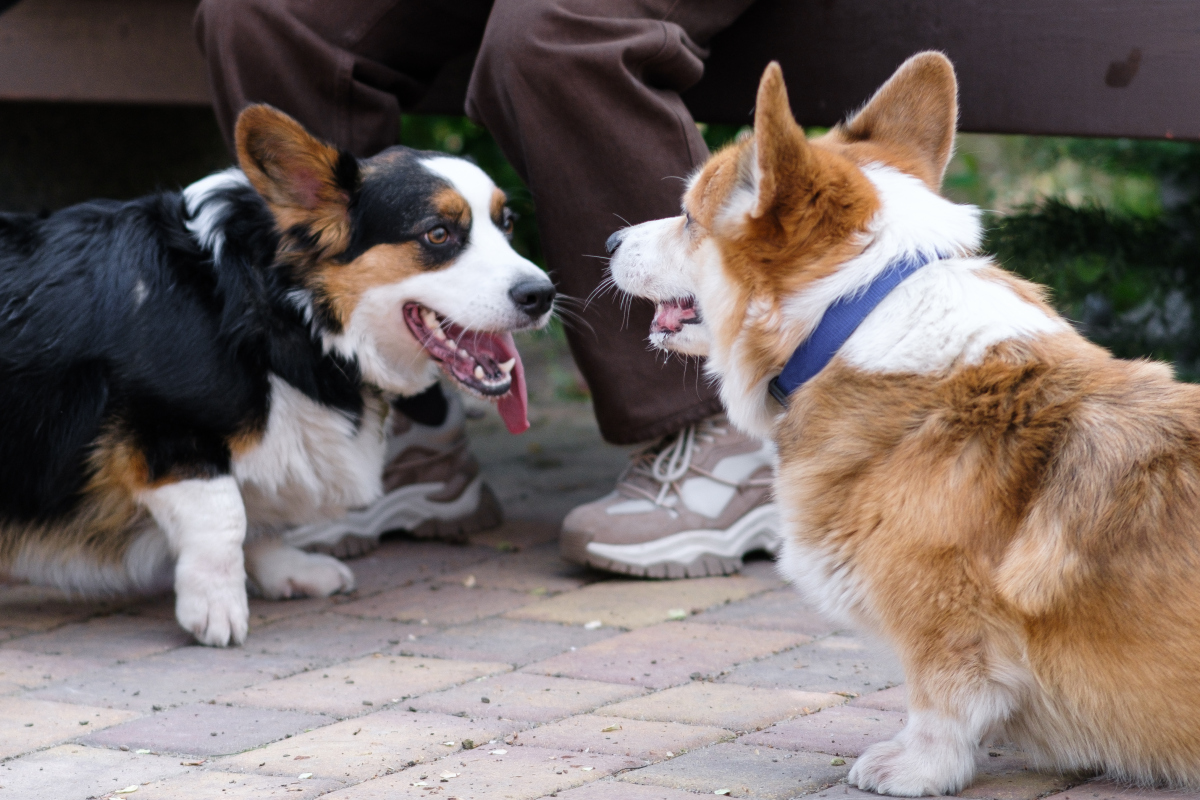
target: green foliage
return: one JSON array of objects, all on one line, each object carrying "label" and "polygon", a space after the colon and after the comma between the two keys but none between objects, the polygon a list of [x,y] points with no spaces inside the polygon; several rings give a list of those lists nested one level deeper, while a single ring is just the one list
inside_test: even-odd
[{"label": "green foliage", "polygon": [[[1173,142],[1121,140],[1045,139],[1022,138],[1023,155],[1031,170],[1051,170],[1066,159],[1119,181],[1139,180],[1153,189],[1152,196],[1122,190],[1072,203],[1061,194],[1019,206],[1012,214],[991,216],[986,246],[1007,267],[1051,288],[1054,303],[1090,338],[1122,357],[1150,357],[1174,362],[1181,378],[1200,381],[1200,344],[1194,315],[1200,306],[1200,151],[1199,145]],[[1110,180],[1109,189],[1123,185]]]}]

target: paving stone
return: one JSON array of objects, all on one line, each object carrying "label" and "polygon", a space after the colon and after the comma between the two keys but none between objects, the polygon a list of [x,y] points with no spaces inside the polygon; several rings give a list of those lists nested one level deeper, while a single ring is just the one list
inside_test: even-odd
[{"label": "paving stone", "polygon": [[1058,794],[1050,795],[1056,800],[1197,800],[1200,796],[1200,790],[1145,789],[1103,779],[1096,779],[1081,784]]},{"label": "paving stone", "polygon": [[132,712],[9,696],[0,698],[0,758],[6,758],[78,737],[91,731],[118,724],[138,716]]},{"label": "paving stone", "polygon": [[[431,764],[418,766],[326,795],[329,800],[407,800],[432,796],[468,800],[481,799],[530,800],[581,785],[638,764],[630,758],[597,754],[580,754],[528,746],[504,746],[478,749],[456,755]],[[456,776],[441,783],[442,773],[452,773]],[[505,750],[504,754],[492,754],[496,750]]]},{"label": "paving stone", "polygon": [[739,600],[775,588],[771,582],[737,576],[678,581],[608,580],[509,612],[506,616],[515,619],[527,619],[583,625],[597,620],[606,625],[631,629],[646,627],[672,618],[672,611],[681,611],[690,614],[729,602]]},{"label": "paving stone", "polygon": [[623,774],[619,779],[632,783],[657,785],[707,794],[727,789],[730,797],[770,798],[780,800],[814,792],[844,780],[853,762],[849,760],[845,765],[832,766],[830,757],[824,754],[794,753],[763,747],[757,748],[735,743],[724,743],[689,753],[671,760]]},{"label": "paving stone", "polygon": [[108,797],[112,791],[138,784],[140,797],[143,783],[193,771],[179,764],[178,758],[88,747],[78,744],[67,744],[9,760],[0,765],[0,796],[36,800],[81,800],[85,798]]},{"label": "paving stone", "polygon": [[494,718],[533,722],[547,722],[575,714],[589,712],[601,706],[642,693],[641,687],[625,686],[619,684],[516,673],[511,673],[474,681],[446,691],[428,694],[408,703],[421,711],[430,711],[450,714],[463,713],[472,718]]},{"label": "paving stone", "polygon": [[596,714],[637,719],[682,722],[697,725],[711,725],[735,731],[753,731],[791,717],[815,712],[821,709],[845,703],[845,698],[838,695],[787,690],[780,690],[699,681],[617,703],[597,710]]},{"label": "paving stone", "polygon": [[217,702],[322,713],[343,717],[355,716],[395,701],[446,688],[475,678],[511,670],[508,664],[489,662],[474,662],[389,655],[375,655],[309,671],[219,696]]},{"label": "paving stone", "polygon": [[162,709],[214,699],[220,694],[289,675],[302,669],[307,662],[303,659],[255,654],[242,648],[215,648],[192,645],[142,659],[81,674],[30,695],[42,699],[135,710],[148,714],[156,707]]},{"label": "paving stone", "polygon": [[[523,671],[528,672],[662,688],[687,682],[693,674],[715,675],[739,663],[766,656],[808,641],[806,636],[789,632],[745,630],[728,626],[694,624],[685,622],[673,622],[630,632],[527,666]],[[691,582],[684,581],[660,584],[667,585]]]},{"label": "paving stone", "polygon": [[869,644],[859,636],[837,634],[782,654],[738,667],[729,675],[721,678],[722,682],[765,687],[790,688],[810,691],[841,692],[858,695],[890,687],[903,682],[903,672],[895,656],[881,645]]},{"label": "paving stone", "polygon": [[291,617],[324,611],[332,607],[335,601],[347,599],[343,594],[328,598],[299,598],[283,600],[267,600],[260,598],[251,598],[249,602],[251,636],[258,633],[264,625]]},{"label": "paving stone", "polygon": [[337,606],[331,609],[336,613],[355,617],[385,619],[400,622],[419,622],[426,619],[429,625],[450,625],[470,622],[493,616],[537,600],[524,593],[500,589],[468,588],[460,583],[428,582],[386,591],[378,595]]},{"label": "paving stone", "polygon": [[158,619],[140,615],[113,614],[59,627],[51,631],[26,636],[6,642],[1,648],[110,661],[127,661],[187,645],[194,641],[190,634],[183,631],[173,619]]},{"label": "paving stone", "polygon": [[757,551],[748,554],[739,573],[740,575],[773,583],[778,588],[785,588],[791,585],[789,581],[779,575],[775,560],[763,551]]},{"label": "paving stone", "polygon": [[458,546],[432,541],[425,541],[389,536],[382,541],[378,549],[361,558],[347,560],[347,564],[355,573],[358,597],[366,597],[378,592],[422,581],[484,561],[497,555],[496,549],[482,546]]},{"label": "paving stone", "polygon": [[785,630],[816,636],[824,636],[834,632],[837,627],[807,605],[797,591],[789,587],[769,592],[708,610],[697,615],[690,620],[694,622],[730,624],[742,627],[770,630]]},{"label": "paving stone", "polygon": [[52,629],[70,622],[82,621],[99,614],[110,613],[123,606],[125,601],[84,601],[69,596],[57,589],[26,584],[0,583],[0,641]]},{"label": "paving stone", "polygon": [[555,749],[595,752],[629,756],[644,762],[649,762],[672,758],[675,754],[733,738],[732,732],[717,727],[688,725],[676,722],[649,721],[589,715],[574,716],[521,733],[517,739],[527,745]]},{"label": "paving stone", "polygon": [[810,715],[779,723],[767,729],[741,737],[739,741],[750,746],[761,745],[787,750],[827,753],[834,756],[857,757],[872,744],[890,739],[902,730],[907,715],[874,709],[843,706],[826,709]]},{"label": "paving stone", "polygon": [[294,775],[311,771],[315,776],[349,782],[358,782],[401,770],[415,762],[433,762],[462,752],[464,740],[483,748],[492,740],[500,741],[523,726],[486,720],[469,720],[442,714],[408,712],[399,708],[391,708],[356,719],[343,721],[219,761],[221,769],[279,775]]},{"label": "paving stone", "polygon": [[858,800],[862,798],[868,798],[871,800],[877,800],[881,796],[872,792],[868,792],[843,784],[839,784],[826,788],[810,796],[827,800]]},{"label": "paving stone", "polygon": [[14,649],[0,649],[0,694],[4,694],[42,687],[84,673],[102,668],[107,662],[80,657],[48,655],[41,653],[32,653]]},{"label": "paving stone", "polygon": [[[959,793],[959,797],[987,800],[1033,800],[1087,780],[1091,775],[1065,774],[1037,771],[1031,767],[1028,761],[1022,754],[1002,748],[992,748],[986,751],[988,755],[980,760],[979,772],[971,785]],[[999,753],[995,757],[990,753]]]},{"label": "paving stone", "polygon": [[599,579],[604,574],[564,561],[560,555],[557,540],[514,552],[507,552],[480,564],[442,576],[437,581],[452,584],[472,583],[476,588],[509,590],[537,596],[552,595],[580,588]]},{"label": "paving stone", "polygon": [[656,786],[632,784],[609,778],[555,795],[562,800],[612,800],[617,797],[623,800],[696,800],[696,794],[679,790]]},{"label": "paving stone", "polygon": [[865,693],[848,704],[856,707],[871,708],[902,713],[907,713],[907,704],[906,687],[902,685],[870,693]]},{"label": "paving stone", "polygon": [[[505,509],[507,519],[499,526],[493,529],[470,534],[470,543],[492,548],[507,553],[522,551],[544,545],[552,545],[557,548],[561,522],[540,521],[513,517],[509,509]],[[606,574],[597,572],[596,577]]]},{"label": "paving stone", "polygon": [[[105,747],[126,746],[132,750],[147,749],[155,752],[207,756],[235,753],[330,723],[331,718],[288,711],[254,708],[231,707],[206,703],[180,707],[130,721],[87,736],[82,741],[87,744]],[[122,714],[129,712],[107,712]]]},{"label": "paving stone", "polygon": [[497,618],[443,629],[419,628],[416,633],[410,633],[414,641],[404,640],[394,649],[399,652],[438,657],[506,662],[518,667],[619,635],[620,631],[614,628],[588,630],[582,627],[553,623],[533,622]]},{"label": "paving stone", "polygon": [[387,651],[407,638],[410,633],[418,635],[428,632],[431,628],[379,620],[357,619],[327,612],[300,615],[283,619],[252,632],[245,646],[248,652],[304,657],[317,665],[377,652]]},{"label": "paving stone", "polygon": [[295,775],[283,778],[192,769],[188,774],[159,780],[141,786],[133,796],[121,795],[122,800],[185,800],[256,800],[269,797],[286,798],[290,800],[310,800],[342,787],[343,783],[334,780],[318,778],[297,779],[302,773],[298,767]]}]

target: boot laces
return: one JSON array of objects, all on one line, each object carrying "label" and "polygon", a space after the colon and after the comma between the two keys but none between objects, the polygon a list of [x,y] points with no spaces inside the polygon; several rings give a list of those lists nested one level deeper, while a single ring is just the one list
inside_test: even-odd
[{"label": "boot laces", "polygon": [[[728,429],[721,424],[723,420],[717,418],[690,425],[672,437],[668,437],[634,454],[618,484],[620,488],[650,500],[657,506],[667,511],[673,518],[679,516],[674,507],[678,501],[680,481],[690,473],[702,476],[739,490],[770,485],[770,480],[749,479],[739,482],[729,481],[693,464],[692,460],[698,448],[715,441],[716,437],[728,433]],[[641,485],[650,482],[657,490],[648,490]]]}]

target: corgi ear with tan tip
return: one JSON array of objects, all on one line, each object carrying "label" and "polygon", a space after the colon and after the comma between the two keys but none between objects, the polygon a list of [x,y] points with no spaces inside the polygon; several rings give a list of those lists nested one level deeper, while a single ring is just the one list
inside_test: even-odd
[{"label": "corgi ear with tan tip", "polygon": [[869,141],[895,151],[914,165],[917,175],[936,191],[940,188],[946,167],[952,154],[958,113],[957,86],[953,65],[945,55],[934,50],[915,54],[905,61],[859,112],[838,128],[838,132],[849,141]]},{"label": "corgi ear with tan tip", "polygon": [[303,231],[310,243],[315,241],[322,254],[331,254],[346,249],[350,236],[349,203],[359,181],[357,161],[353,157],[313,137],[297,121],[269,105],[255,105],[242,110],[234,130],[239,165],[257,192],[261,195],[276,218],[280,230],[286,233]]},{"label": "corgi ear with tan tip", "polygon": [[791,110],[780,65],[773,61],[766,68],[760,81],[756,100],[754,124],[754,138],[757,163],[756,179],[757,187],[757,201],[751,216],[758,219],[785,200],[784,195],[791,189],[803,183],[801,179],[809,158],[809,146],[802,129],[795,120]]}]

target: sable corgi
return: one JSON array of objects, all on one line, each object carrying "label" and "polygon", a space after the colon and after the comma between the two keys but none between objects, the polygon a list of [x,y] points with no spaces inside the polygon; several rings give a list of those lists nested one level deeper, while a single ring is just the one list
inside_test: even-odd
[{"label": "sable corgi", "polygon": [[1119,360],[1083,339],[1045,302],[1042,290],[975,254],[981,241],[978,212],[937,195],[955,136],[957,106],[954,68],[940,53],[923,53],[907,61],[858,114],[819,138],[807,140],[791,114],[779,66],[769,65],[759,86],[753,135],[719,152],[690,180],[681,216],[628,228],[611,239],[612,271],[619,288],[659,303],[652,337],[660,347],[706,355],[731,419],[743,429],[775,440],[779,455],[775,492],[787,528],[779,569],[826,611],[884,637],[900,655],[907,677],[910,717],[902,733],[867,750],[849,772],[850,784],[905,797],[956,792],[972,781],[979,744],[992,735],[1007,736],[1048,769],[1101,771],[1137,782],[1200,786],[1200,520],[1200,387],[1176,382],[1166,364]]},{"label": "sable corgi", "polygon": [[494,399],[512,431],[527,428],[524,374],[509,331],[543,325],[551,313],[555,289],[545,274],[510,248],[512,217],[502,194],[479,168],[464,160],[396,146],[363,161],[312,138],[294,120],[265,105],[243,111],[235,130],[239,165],[177,192],[125,202],[91,202],[44,216],[0,214],[0,569],[7,575],[87,594],[175,589],[177,620],[206,645],[241,643],[248,632],[246,577],[266,598],[328,594],[353,588],[353,573],[336,559],[284,546],[277,535],[282,529],[340,515],[381,495],[386,393],[417,394],[435,381],[439,367],[469,391]]}]

